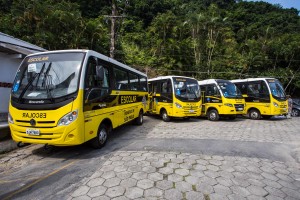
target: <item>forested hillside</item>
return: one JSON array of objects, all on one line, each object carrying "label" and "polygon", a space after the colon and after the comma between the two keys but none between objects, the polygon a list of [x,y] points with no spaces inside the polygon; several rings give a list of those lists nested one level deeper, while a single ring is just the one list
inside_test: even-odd
[{"label": "forested hillside", "polygon": [[[269,76],[279,78],[285,86],[289,85],[287,92],[291,94],[299,93],[300,87],[300,20],[299,11],[295,9],[284,9],[279,6],[261,2],[247,2],[230,0],[114,0],[117,8],[116,19],[116,46],[115,59],[148,73],[150,77],[169,74],[193,76],[199,79],[214,78],[234,79],[239,78]],[[110,42],[112,5],[112,1],[96,0],[71,0],[67,1],[55,0],[0,0],[0,31],[40,46],[50,50],[76,48],[92,49],[109,56],[110,50]]]}]

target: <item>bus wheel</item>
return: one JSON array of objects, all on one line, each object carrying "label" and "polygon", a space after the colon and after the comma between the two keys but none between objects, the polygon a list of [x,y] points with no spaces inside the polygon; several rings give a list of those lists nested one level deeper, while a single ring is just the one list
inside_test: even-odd
[{"label": "bus wheel", "polygon": [[137,125],[142,125],[143,123],[143,112],[142,109],[139,113],[139,116],[135,119],[134,124]]},{"label": "bus wheel", "polygon": [[299,110],[295,109],[292,109],[292,111],[291,116],[295,117],[300,116],[300,114]]},{"label": "bus wheel", "polygon": [[208,114],[208,119],[211,121],[218,121],[219,119],[219,115],[217,110],[213,109],[209,111]]},{"label": "bus wheel", "polygon": [[260,112],[256,109],[251,109],[248,114],[249,114],[249,118],[252,119],[257,120],[261,118],[261,116]]},{"label": "bus wheel", "polygon": [[168,122],[170,121],[170,117],[168,115],[166,110],[163,110],[162,109],[161,114],[163,121]]},{"label": "bus wheel", "polygon": [[103,147],[105,144],[107,140],[108,136],[109,130],[105,124],[101,124],[98,131],[97,135],[98,136],[93,139],[92,139],[91,143],[92,147],[99,149]]}]

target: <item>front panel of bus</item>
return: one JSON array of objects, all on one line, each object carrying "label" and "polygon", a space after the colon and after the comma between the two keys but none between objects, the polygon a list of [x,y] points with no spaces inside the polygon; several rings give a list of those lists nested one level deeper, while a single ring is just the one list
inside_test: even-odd
[{"label": "front panel of bus", "polygon": [[271,106],[271,115],[286,115],[288,112],[288,103],[287,98],[282,85],[277,79],[266,79],[266,81],[269,87],[270,92]]},{"label": "front panel of bus", "polygon": [[13,86],[11,96],[11,100],[9,108],[9,121],[12,137],[16,142],[48,144],[55,145],[70,145],[79,144],[84,141],[83,130],[83,117],[81,107],[83,96],[83,92],[79,90],[79,86],[81,70],[85,54],[84,52],[66,52],[64,53],[54,53],[35,55],[25,58],[17,72]]},{"label": "front panel of bus", "polygon": [[202,115],[206,115],[206,112],[210,109],[216,109],[220,115],[232,115],[243,114],[244,112],[245,102],[240,92],[236,86],[232,83],[228,81],[224,80],[217,80],[216,83],[213,83],[201,86],[201,89],[203,92],[204,97],[203,100],[204,103],[202,109]]}]

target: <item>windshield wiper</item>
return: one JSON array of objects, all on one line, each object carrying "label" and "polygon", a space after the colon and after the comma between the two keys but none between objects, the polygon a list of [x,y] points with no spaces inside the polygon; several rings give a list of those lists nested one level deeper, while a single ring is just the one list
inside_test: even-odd
[{"label": "windshield wiper", "polygon": [[32,78],[27,84],[24,89],[21,93],[18,99],[19,103],[20,101],[23,97],[25,93],[32,84],[35,79],[40,73],[36,73]]},{"label": "windshield wiper", "polygon": [[[44,84],[47,92],[47,94],[50,99],[50,100],[52,104],[54,100],[53,98],[49,87],[52,82],[52,76],[50,75],[48,75],[52,65],[52,62],[50,62],[47,69],[46,70],[44,74],[44,79],[42,85],[43,86]],[[49,76],[50,80],[48,78]]]}]

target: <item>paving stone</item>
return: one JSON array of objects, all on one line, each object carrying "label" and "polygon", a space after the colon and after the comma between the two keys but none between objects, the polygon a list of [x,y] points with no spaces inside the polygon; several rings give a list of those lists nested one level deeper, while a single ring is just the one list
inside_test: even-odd
[{"label": "paving stone", "polygon": [[180,181],[182,182],[176,182],[175,185],[175,189],[180,191],[183,192],[191,191],[193,190],[192,185],[186,182]]},{"label": "paving stone", "polygon": [[214,160],[209,160],[209,162],[211,165],[220,166],[222,165],[222,162],[220,160],[216,160],[212,159]]},{"label": "paving stone", "polygon": [[147,173],[151,173],[156,172],[156,168],[152,166],[146,166],[142,168],[142,171]]},{"label": "paving stone", "polygon": [[296,198],[294,199],[300,198],[300,192],[289,188],[284,187],[282,188],[281,189],[282,193],[283,192],[289,197]]},{"label": "paving stone", "polygon": [[115,172],[120,172],[127,171],[128,167],[129,166],[122,165],[120,166],[116,166],[114,169]]},{"label": "paving stone", "polygon": [[173,182],[165,180],[161,180],[163,181],[157,181],[156,183],[156,187],[162,189],[162,190],[166,190],[172,188],[173,186]]},{"label": "paving stone", "polygon": [[235,171],[239,172],[244,173],[248,172],[248,169],[246,167],[240,166],[234,166],[232,167],[236,170]]},{"label": "paving stone", "polygon": [[103,171],[99,171],[101,170],[97,171],[90,177],[92,179],[100,177],[103,173]]},{"label": "paving stone", "polygon": [[227,200],[229,199],[225,196],[222,196],[222,195],[215,193],[213,193],[209,195],[210,198],[208,199],[216,200],[214,199],[219,200]]},{"label": "paving stone", "polygon": [[149,189],[146,189],[144,192],[144,196],[147,197],[162,197],[163,195],[163,190],[159,189],[155,187]]},{"label": "paving stone", "polygon": [[142,171],[142,167],[138,165],[132,165],[134,166],[129,166],[128,169],[128,171],[133,172],[141,172]]},{"label": "paving stone", "polygon": [[267,179],[263,179],[262,182],[266,184],[268,186],[278,189],[282,188],[282,185],[277,182]]},{"label": "paving stone", "polygon": [[151,164],[151,166],[158,168],[164,167],[164,162],[156,161],[158,162],[153,162],[149,163]]},{"label": "paving stone", "polygon": [[219,177],[215,179],[217,180],[217,182],[222,185],[225,186],[229,187],[233,185],[233,183],[230,179],[222,178],[224,177]]},{"label": "paving stone", "polygon": [[109,188],[112,187],[116,186],[120,184],[121,180],[120,178],[114,177],[115,178],[107,179],[103,184],[103,185]]},{"label": "paving stone", "polygon": [[132,178],[136,179],[137,180],[141,180],[147,178],[147,176],[148,174],[144,172],[135,172],[137,173],[133,173]]},{"label": "paving stone", "polygon": [[265,190],[269,192],[270,195],[275,196],[276,196],[282,199],[286,197],[287,195],[283,192],[280,190],[279,189],[268,186],[264,187]]},{"label": "paving stone", "polygon": [[107,188],[103,186],[99,186],[91,188],[87,194],[88,196],[92,198],[97,197],[102,195],[106,192]]},{"label": "paving stone", "polygon": [[148,179],[155,181],[158,181],[163,180],[163,175],[157,172],[152,173],[148,174]]},{"label": "paving stone", "polygon": [[282,180],[279,180],[278,183],[284,187],[295,190],[299,189],[298,188],[297,186],[289,182],[286,182]]},{"label": "paving stone", "polygon": [[248,179],[247,181],[252,185],[261,187],[265,187],[267,185],[265,183],[260,180],[252,179]]},{"label": "paving stone", "polygon": [[205,184],[210,185],[212,186],[217,184],[217,181],[215,179],[208,177],[203,177],[199,178],[200,182]]},{"label": "paving stone", "polygon": [[81,186],[73,192],[71,196],[74,197],[82,196],[83,195],[87,194],[87,193],[90,189],[91,188],[85,185],[84,185],[82,186]]},{"label": "paving stone", "polygon": [[183,198],[182,193],[179,191],[175,189],[168,189],[170,190],[166,190],[164,196],[165,198],[170,200],[174,200],[178,199],[178,200]]},{"label": "paving stone", "polygon": [[180,164],[183,163],[183,159],[177,158],[171,158],[171,162],[174,163]]},{"label": "paving stone", "polygon": [[210,170],[206,170],[205,172],[204,170],[204,174],[209,177],[214,179],[220,176],[220,173],[219,173],[215,171]]},{"label": "paving stone", "polygon": [[231,186],[230,188],[233,193],[241,196],[246,197],[250,195],[251,194],[246,188],[238,186]]},{"label": "paving stone", "polygon": [[101,170],[105,172],[112,171],[114,170],[115,166],[111,165],[106,165],[102,167]]},{"label": "paving stone", "polygon": [[203,171],[207,169],[205,165],[200,164],[196,164],[196,166],[195,164],[193,168],[196,170],[200,170]]},{"label": "paving stone", "polygon": [[293,179],[289,176],[284,174],[278,173],[276,175],[280,180],[284,180],[283,181],[292,183],[294,180],[295,179]]},{"label": "paving stone", "polygon": [[260,167],[260,169],[264,172],[275,175],[276,173],[276,171],[270,167],[264,166]]},{"label": "paving stone", "polygon": [[116,176],[121,179],[126,179],[132,176],[133,173],[131,172],[126,171],[124,172],[120,172],[116,173]]},{"label": "paving stone", "polygon": [[168,176],[168,180],[174,182],[178,182],[183,180],[183,177],[181,175],[175,174],[171,174],[169,175]]},{"label": "paving stone", "polygon": [[131,188],[127,188],[125,194],[125,196],[131,199],[135,199],[143,196],[143,192],[144,192],[143,190],[137,187],[129,187]]},{"label": "paving stone", "polygon": [[213,187],[204,183],[200,183],[196,185],[196,190],[199,192],[203,192],[201,193],[208,194],[213,193],[214,189],[213,191]]},{"label": "paving stone", "polygon": [[227,195],[227,198],[230,200],[246,200],[246,198],[242,196],[235,194],[229,194],[231,195]]},{"label": "paving stone", "polygon": [[108,188],[105,194],[109,197],[112,198],[120,196],[124,194],[125,190],[125,188],[121,186],[114,186],[116,187]]},{"label": "paving stone", "polygon": [[232,192],[229,187],[224,186],[220,184],[216,184],[218,185],[214,185],[213,188],[215,193],[220,194],[224,196],[226,196],[232,193]]},{"label": "paving stone", "polygon": [[245,187],[249,186],[251,184],[247,181],[249,180],[234,178],[233,178],[230,180],[234,183],[233,184],[238,186]]},{"label": "paving stone", "polygon": [[73,200],[89,200],[92,198],[86,195],[83,195],[78,197],[73,198]]},{"label": "paving stone", "polygon": [[189,175],[189,170],[185,169],[177,169],[176,168],[175,173],[182,176],[186,176]]},{"label": "paving stone", "polygon": [[104,172],[101,177],[105,179],[109,179],[115,177],[116,175],[114,171],[107,171],[109,172]]},{"label": "paving stone", "polygon": [[247,187],[247,189],[250,193],[255,195],[264,197],[268,195],[269,193],[261,187],[252,185],[251,185]]},{"label": "paving stone", "polygon": [[154,181],[147,179],[142,179],[144,180],[139,180],[137,183],[137,187],[139,187],[143,189],[148,189],[154,186]]},{"label": "paving stone", "polygon": [[268,200],[282,200],[282,198],[276,196],[270,195],[269,195],[265,198]]},{"label": "paving stone", "polygon": [[215,172],[219,171],[219,167],[214,165],[207,165],[206,167],[207,169]]},{"label": "paving stone", "polygon": [[278,181],[280,179],[274,175],[269,173],[264,172],[260,174],[262,175],[262,176],[267,179],[274,181]]},{"label": "paving stone", "polygon": [[202,193],[201,192],[189,191],[190,192],[186,192],[185,196],[187,200],[204,200],[204,197]]},{"label": "paving stone", "polygon": [[[118,197],[111,199],[113,200],[130,200],[126,197],[124,196],[120,196]],[[93,198],[93,200],[94,200],[94,199]]]},{"label": "paving stone", "polygon": [[102,185],[102,183],[106,180],[100,177],[97,178],[91,179],[87,184],[87,186],[91,187],[95,187],[101,185]]},{"label": "paving stone", "polygon": [[246,198],[249,200],[265,200],[265,198],[260,196],[252,195],[250,195]]},{"label": "paving stone", "polygon": [[116,171],[116,167],[121,166],[123,166],[125,162],[126,161],[115,161],[110,165],[115,166],[114,171]]},{"label": "paving stone", "polygon": [[163,174],[168,175],[173,173],[173,169],[168,167],[164,167],[159,169],[159,173]]},{"label": "paving stone", "polygon": [[263,172],[258,168],[260,167],[253,166],[251,165],[246,167],[248,171],[255,173],[259,173],[258,174]]},{"label": "paving stone", "polygon": [[137,182],[137,180],[132,178],[127,178],[129,179],[125,179],[121,181],[120,185],[126,188],[132,187],[136,186]]},{"label": "paving stone", "polygon": [[104,195],[97,197],[95,197],[91,200],[110,200],[112,199],[106,196],[102,196]]},{"label": "paving stone", "polygon": [[184,178],[186,179],[185,180],[186,182],[191,184],[194,185],[198,184],[200,181],[198,177],[194,176],[188,176]]},{"label": "paving stone", "polygon": [[176,169],[180,167],[180,165],[176,163],[169,163],[168,162],[167,167],[173,168],[171,169]]},{"label": "paving stone", "polygon": [[205,176],[203,172],[200,170],[191,170],[190,173],[191,176],[196,177],[200,177],[198,178],[203,177]]}]

